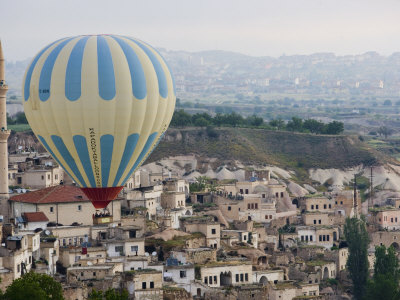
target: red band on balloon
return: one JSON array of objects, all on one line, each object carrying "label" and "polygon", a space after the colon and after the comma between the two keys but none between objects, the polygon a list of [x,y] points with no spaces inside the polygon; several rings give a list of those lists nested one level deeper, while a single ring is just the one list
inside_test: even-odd
[{"label": "red band on balloon", "polygon": [[84,193],[91,201],[93,205],[96,209],[102,209],[106,208],[109,203],[116,198],[123,187],[121,186],[119,187],[115,187],[93,188],[81,188],[81,189]]}]

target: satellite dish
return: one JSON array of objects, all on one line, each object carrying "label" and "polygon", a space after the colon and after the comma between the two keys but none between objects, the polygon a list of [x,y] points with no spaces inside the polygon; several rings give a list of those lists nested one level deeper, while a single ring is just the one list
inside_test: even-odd
[{"label": "satellite dish", "polygon": [[149,255],[149,253],[147,252],[145,252],[145,256],[148,257]]},{"label": "satellite dish", "polygon": [[50,235],[50,231],[49,230],[45,230],[45,232],[44,232],[46,236]]},{"label": "satellite dish", "polygon": [[153,253],[152,251],[152,256],[157,256],[157,252],[155,250]]}]

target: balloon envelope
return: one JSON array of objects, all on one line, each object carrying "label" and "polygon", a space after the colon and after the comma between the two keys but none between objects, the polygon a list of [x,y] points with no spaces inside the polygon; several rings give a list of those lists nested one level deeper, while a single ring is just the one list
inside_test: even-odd
[{"label": "balloon envelope", "polygon": [[129,37],[113,35],[97,35],[65,38],[54,42],[42,49],[32,61],[27,69],[23,84],[23,98],[25,114],[32,129],[45,148],[92,200],[96,208],[103,208],[115,197],[132,174],[143,162],[155,147],[170,123],[175,105],[175,94],[173,77],[165,61],[157,51],[146,43]]}]

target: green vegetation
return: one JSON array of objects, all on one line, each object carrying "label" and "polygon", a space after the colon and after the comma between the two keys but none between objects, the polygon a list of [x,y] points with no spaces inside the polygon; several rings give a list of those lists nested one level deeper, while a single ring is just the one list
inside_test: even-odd
[{"label": "green vegetation", "polygon": [[353,295],[356,300],[362,300],[365,295],[367,286],[368,272],[369,265],[368,260],[368,251],[369,237],[366,228],[365,222],[362,219],[355,218],[347,218],[344,228],[344,234],[348,244],[349,254],[347,265],[348,270],[353,283]]},{"label": "green vegetation", "polygon": [[28,299],[33,300],[60,300],[64,299],[63,296],[62,285],[51,277],[45,274],[38,274],[33,272],[29,272],[24,275],[20,278],[13,281],[11,285],[8,286],[4,294],[0,299],[15,300],[24,300]]},{"label": "green vegetation", "polygon": [[104,292],[102,291],[97,291],[93,289],[89,296],[88,300],[128,300],[129,298],[129,294],[127,290],[125,289],[121,291],[117,291],[111,288]]},{"label": "green vegetation", "polygon": [[344,130],[344,126],[343,122],[333,121],[327,124],[317,120],[309,119],[304,120],[298,117],[294,117],[286,123],[280,119],[273,119],[266,123],[263,118],[253,115],[249,116],[245,118],[236,112],[226,113],[218,113],[213,117],[207,113],[199,113],[191,115],[182,109],[175,111],[171,123],[171,127],[186,127],[190,126],[201,127],[207,127],[207,134],[211,137],[216,137],[216,131],[213,130],[212,126],[239,127],[262,128],[273,130],[283,130],[295,132],[305,132],[319,134],[325,134],[336,135],[342,133]]},{"label": "green vegetation", "polygon": [[13,125],[8,125],[8,129],[9,129],[16,132],[23,132],[31,130],[31,128],[29,124],[11,124]]},{"label": "green vegetation", "polygon": [[372,280],[369,280],[365,300],[396,299],[400,299],[400,290],[399,288],[400,272],[399,262],[394,248],[390,246],[387,250],[384,245],[375,248],[375,253],[376,259],[374,267],[374,274]]},{"label": "green vegetation", "polygon": [[366,166],[374,164],[381,156],[375,151],[369,148],[356,137],[346,136],[338,136],[318,135],[261,129],[241,128],[219,128],[215,130],[219,133],[219,138],[209,138],[203,129],[196,129],[192,128],[178,129],[169,128],[166,135],[170,137],[162,141],[152,153],[147,162],[156,161],[169,156],[173,156],[194,154],[203,157],[216,158],[222,162],[238,160],[244,164],[264,165],[271,164],[298,171],[300,179],[308,178],[308,174],[304,170],[312,168],[347,168],[362,164]]},{"label": "green vegetation", "polygon": [[[367,199],[369,195],[370,181],[367,177],[363,176],[356,176],[357,188],[357,189],[360,193],[362,203],[363,202]],[[349,184],[350,188],[354,186],[354,180],[351,180]]]}]

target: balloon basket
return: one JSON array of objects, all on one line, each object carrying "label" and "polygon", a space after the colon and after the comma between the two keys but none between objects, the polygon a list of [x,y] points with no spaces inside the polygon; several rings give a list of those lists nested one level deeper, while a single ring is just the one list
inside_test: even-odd
[{"label": "balloon basket", "polygon": [[99,225],[108,224],[113,222],[113,216],[106,216],[102,217],[94,217],[93,220],[93,225]]}]

